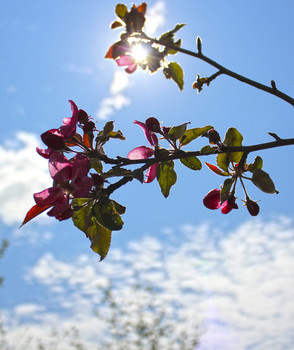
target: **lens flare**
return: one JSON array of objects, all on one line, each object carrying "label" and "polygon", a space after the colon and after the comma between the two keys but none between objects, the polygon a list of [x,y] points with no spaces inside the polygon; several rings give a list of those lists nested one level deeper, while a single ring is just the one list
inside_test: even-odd
[{"label": "lens flare", "polygon": [[147,59],[146,58],[147,54],[148,54],[146,49],[140,44],[135,44],[132,48],[132,55],[138,63],[142,62]]}]

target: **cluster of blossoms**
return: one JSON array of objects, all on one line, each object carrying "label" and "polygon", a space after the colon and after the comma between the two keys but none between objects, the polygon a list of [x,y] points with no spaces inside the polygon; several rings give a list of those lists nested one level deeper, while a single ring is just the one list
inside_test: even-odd
[{"label": "cluster of blossoms", "polygon": [[[93,177],[88,175],[90,167],[90,161],[87,152],[91,147],[93,141],[95,125],[86,112],[78,108],[74,102],[70,100],[69,102],[72,110],[72,117],[62,119],[64,124],[57,129],[51,129],[45,132],[41,135],[41,139],[48,148],[44,149],[37,148],[38,154],[49,161],[49,171],[53,181],[53,186],[33,195],[36,204],[29,212],[24,222],[26,222],[42,212],[50,208],[47,214],[54,217],[59,220],[65,220],[73,216],[73,210],[71,206],[71,200],[74,198],[85,198],[90,196],[90,192],[95,182]],[[71,160],[67,159],[64,153],[75,152],[76,154]],[[83,137],[77,133],[77,125],[85,132]],[[82,151],[75,151],[69,146],[80,146]]]},{"label": "cluster of blossoms", "polygon": [[[128,73],[132,73],[136,71],[139,64],[143,70],[148,68],[151,72],[155,72],[160,66],[160,61],[164,58],[165,54],[152,46],[152,44],[146,41],[138,43],[138,37],[144,36],[143,31],[142,30],[146,20],[145,15],[147,6],[145,2],[138,6],[134,5],[129,12],[126,6],[122,4],[117,5],[116,9],[116,13],[118,17],[118,20],[114,21],[111,26],[112,29],[118,28],[124,26],[127,31],[121,35],[121,39],[110,47],[105,57],[106,58],[114,59],[119,66],[128,66],[125,70]],[[142,54],[138,56],[138,50]]]},{"label": "cluster of blossoms", "polygon": [[177,24],[173,30],[165,33],[157,40],[151,39],[142,31],[146,20],[145,15],[147,6],[145,2],[138,6],[134,5],[128,12],[127,6],[123,4],[118,4],[115,9],[117,19],[112,23],[111,28],[114,29],[123,27],[126,30],[120,36],[120,40],[111,45],[106,54],[105,58],[111,59],[115,60],[118,66],[124,66],[126,72],[130,74],[135,72],[139,66],[144,70],[148,70],[151,74],[162,68],[164,74],[167,79],[173,79],[182,91],[184,85],[183,76],[183,71],[179,64],[175,62],[169,62],[165,57],[176,54],[177,50],[168,48],[168,44],[178,48],[181,46],[181,39],[174,40],[175,33],[182,28],[185,24]]},{"label": "cluster of blossoms", "polygon": [[[244,204],[247,208],[248,212],[253,216],[258,216],[260,208],[256,201],[251,199],[248,194],[244,184],[244,179],[249,180],[261,190],[266,193],[278,193],[269,175],[261,169],[262,165],[262,159],[257,155],[253,164],[246,164],[246,154],[240,153],[241,154],[226,155],[224,156],[220,154],[217,157],[218,162],[222,168],[217,167],[209,163],[206,164],[210,170],[211,170],[218,175],[229,177],[224,182],[220,189],[217,188],[210,191],[203,199],[203,203],[207,208],[212,210],[220,208],[222,213],[226,214],[232,211],[232,209],[238,209],[238,206],[236,202],[235,192],[237,181],[239,180],[243,189],[245,196]],[[237,164],[232,160],[234,156],[241,160]],[[250,172],[253,174],[251,178],[245,175],[246,172]],[[219,138],[218,146],[222,148],[222,144]],[[228,160],[230,160],[230,167],[228,164]],[[212,138],[216,139],[215,134]]]}]

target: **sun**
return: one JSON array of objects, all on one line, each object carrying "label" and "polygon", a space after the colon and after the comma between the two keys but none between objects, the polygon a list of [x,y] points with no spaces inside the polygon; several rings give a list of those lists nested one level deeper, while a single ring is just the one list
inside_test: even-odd
[{"label": "sun", "polygon": [[139,63],[145,61],[148,54],[147,50],[139,43],[135,44],[134,44],[132,48],[132,55],[136,61],[137,62]]}]

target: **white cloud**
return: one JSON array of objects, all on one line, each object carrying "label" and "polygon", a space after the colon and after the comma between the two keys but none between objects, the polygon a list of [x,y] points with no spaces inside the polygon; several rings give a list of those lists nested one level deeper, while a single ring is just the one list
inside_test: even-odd
[{"label": "white cloud", "polygon": [[129,105],[132,101],[127,97],[122,94],[115,94],[102,100],[100,107],[96,114],[96,117],[101,120],[104,120],[109,119],[110,116],[113,115],[116,110],[119,110],[124,107]]},{"label": "white cloud", "polygon": [[124,71],[116,71],[114,74],[113,80],[111,84],[110,91],[112,95],[115,95],[121,92],[127,88],[130,84],[129,79],[129,75]]},{"label": "white cloud", "polygon": [[[141,280],[157,288],[156,301],[170,314],[176,311],[183,321],[174,323],[176,335],[183,327],[201,334],[198,349],[279,350],[291,349],[294,341],[294,304],[293,299],[294,277],[294,229],[290,220],[282,219],[270,222],[253,220],[243,224],[234,230],[221,231],[208,225],[197,226],[187,225],[179,229],[170,230],[168,235],[164,234],[163,239],[148,237],[130,244],[127,250],[113,249],[107,259],[102,263],[98,263],[98,258],[83,255],[72,261],[59,260],[49,253],[43,256],[27,276],[28,282],[44,285],[54,306],[69,312],[68,317],[43,311],[43,317],[50,325],[52,320],[60,325],[60,330],[70,325],[70,320],[74,320],[87,340],[97,334],[97,323],[103,321],[93,316],[93,308],[97,307],[101,301],[101,291],[98,287],[106,287],[111,282],[117,292],[117,299],[123,306],[129,299],[144,302],[139,293],[132,291],[131,286]],[[38,331],[48,331],[48,324],[39,322]],[[16,312],[7,311],[11,319],[17,320]],[[23,327],[22,323],[18,323],[13,328]],[[21,305],[20,311],[26,310],[25,305]],[[38,326],[30,324],[32,330]],[[197,331],[196,325],[201,326]],[[29,304],[28,309],[33,309]]]},{"label": "white cloud", "polygon": [[33,197],[33,193],[38,192],[49,186],[52,182],[48,170],[48,162],[40,157],[36,152],[36,146],[39,146],[39,141],[34,134],[23,132],[18,132],[13,140],[0,145],[0,199],[1,205],[0,218],[6,225],[20,224],[24,218],[25,214],[34,204]]},{"label": "white cloud", "polygon": [[147,35],[151,36],[155,34],[158,28],[164,25],[165,23],[165,15],[166,5],[165,1],[161,0],[158,0],[154,5],[149,8],[147,8],[146,21],[144,28],[145,31]]}]

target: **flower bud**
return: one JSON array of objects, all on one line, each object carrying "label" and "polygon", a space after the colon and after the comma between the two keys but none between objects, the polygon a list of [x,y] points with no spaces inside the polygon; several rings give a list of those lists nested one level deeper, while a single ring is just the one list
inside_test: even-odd
[{"label": "flower bud", "polygon": [[217,144],[221,142],[221,139],[219,134],[216,130],[212,129],[208,132],[208,136],[210,144]]},{"label": "flower bud", "polygon": [[83,129],[85,133],[92,132],[95,128],[95,123],[91,121],[89,121],[85,123],[83,127]]},{"label": "flower bud", "polygon": [[233,209],[238,209],[238,206],[236,202],[236,198],[233,192],[231,192],[228,198],[225,202],[223,202],[221,206],[221,210],[222,214],[227,214]]},{"label": "flower bud", "polygon": [[41,134],[41,138],[45,145],[47,145],[48,148],[56,150],[60,150],[64,148],[65,147],[62,135],[60,134],[58,129],[51,129]]},{"label": "flower bud", "polygon": [[255,216],[257,216],[259,213],[259,206],[256,201],[251,200],[248,196],[245,203],[245,206],[246,204],[248,210],[250,214],[250,215]]},{"label": "flower bud", "polygon": [[218,189],[213,189],[204,197],[203,202],[204,206],[208,208],[209,209],[213,209],[211,210],[217,209],[220,207],[221,203],[221,199],[220,190]]},{"label": "flower bud", "polygon": [[79,123],[84,124],[89,120],[89,116],[88,115],[84,110],[81,109],[77,112],[79,112],[78,119]]},{"label": "flower bud", "polygon": [[161,132],[161,128],[160,123],[156,118],[152,117],[148,118],[145,122],[146,125],[149,130],[149,131],[156,132]]}]

